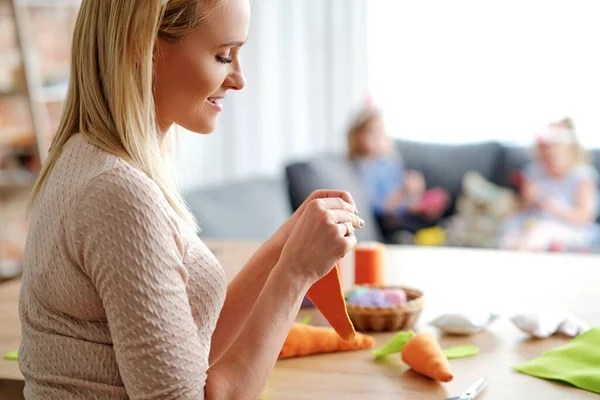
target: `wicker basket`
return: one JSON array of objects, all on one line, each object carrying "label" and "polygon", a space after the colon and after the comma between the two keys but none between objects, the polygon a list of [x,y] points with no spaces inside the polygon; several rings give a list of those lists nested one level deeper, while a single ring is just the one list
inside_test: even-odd
[{"label": "wicker basket", "polygon": [[347,304],[347,308],[348,314],[356,330],[366,332],[372,331],[376,332],[404,330],[413,327],[417,321],[421,313],[425,300],[423,292],[412,288],[393,286],[380,286],[360,285],[360,287],[387,289],[401,289],[405,291],[408,301],[404,304],[399,306],[385,307],[367,307]]}]

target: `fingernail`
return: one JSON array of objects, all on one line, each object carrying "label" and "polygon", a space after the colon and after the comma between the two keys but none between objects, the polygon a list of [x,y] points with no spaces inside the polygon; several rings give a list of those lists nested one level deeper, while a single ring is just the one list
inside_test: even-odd
[{"label": "fingernail", "polygon": [[365,221],[361,218],[359,218],[360,225],[362,228],[365,224]]},{"label": "fingernail", "polygon": [[356,207],[354,207],[354,212],[357,216],[359,213]]}]

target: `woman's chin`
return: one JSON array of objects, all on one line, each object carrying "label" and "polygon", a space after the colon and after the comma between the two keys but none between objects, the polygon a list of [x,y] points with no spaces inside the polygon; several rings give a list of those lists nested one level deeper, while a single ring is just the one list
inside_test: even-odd
[{"label": "woman's chin", "polygon": [[214,132],[217,126],[217,118],[212,118],[209,120],[198,121],[190,124],[180,124],[181,127],[189,131],[199,134],[210,134]]}]

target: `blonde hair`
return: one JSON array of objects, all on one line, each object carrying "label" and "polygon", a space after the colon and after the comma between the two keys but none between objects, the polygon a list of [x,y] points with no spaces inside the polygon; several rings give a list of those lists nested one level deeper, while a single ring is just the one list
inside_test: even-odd
[{"label": "blonde hair", "polygon": [[51,145],[48,155],[31,195],[30,207],[33,205],[69,138],[79,132],[92,144],[123,159],[143,172],[157,184],[172,207],[182,218],[196,227],[195,220],[185,204],[167,167],[170,153],[168,138],[161,139],[157,126],[153,93],[153,58],[156,39],[172,42],[180,40],[224,4],[226,0],[84,0],[79,11],[73,36],[70,83],[60,125]]},{"label": "blonde hair", "polygon": [[350,159],[354,159],[364,155],[364,153],[357,138],[371,122],[379,118],[382,118],[382,113],[378,109],[372,108],[367,108],[357,115],[352,123],[347,135],[348,145],[348,155]]}]

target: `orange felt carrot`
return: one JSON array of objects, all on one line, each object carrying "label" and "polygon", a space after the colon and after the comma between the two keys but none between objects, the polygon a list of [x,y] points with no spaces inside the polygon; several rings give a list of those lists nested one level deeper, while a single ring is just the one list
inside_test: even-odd
[{"label": "orange felt carrot", "polygon": [[449,363],[438,342],[433,335],[425,332],[421,332],[412,337],[404,346],[401,353],[402,360],[415,371],[420,373],[437,381],[448,382],[452,380],[453,376],[449,369]]},{"label": "orange felt carrot", "polygon": [[350,341],[354,339],[356,333],[353,325],[348,315],[338,269],[337,264],[330,272],[314,284],[307,293],[307,297],[317,308],[333,328],[343,340]]},{"label": "orange felt carrot", "polygon": [[343,341],[333,329],[325,327],[318,327],[300,323],[296,323],[291,328],[280,352],[279,358],[282,359],[301,356],[305,356],[313,354],[366,349],[373,347],[376,341],[370,336],[358,333],[353,341]]}]

